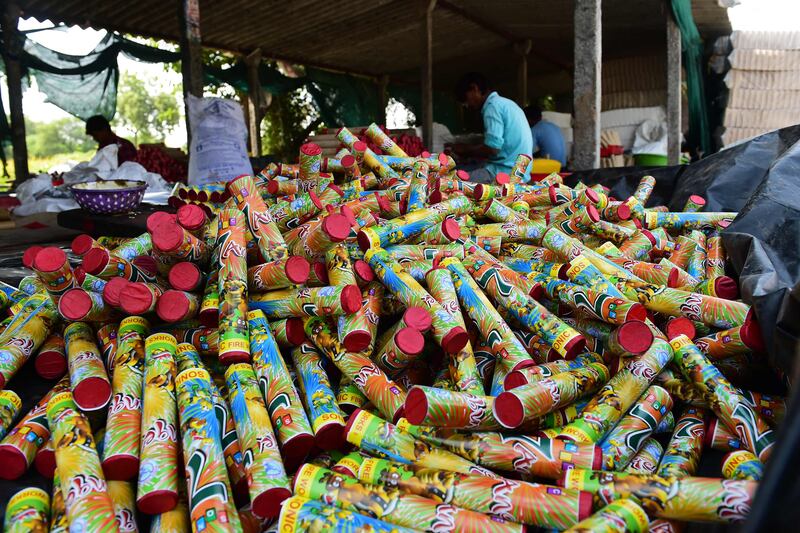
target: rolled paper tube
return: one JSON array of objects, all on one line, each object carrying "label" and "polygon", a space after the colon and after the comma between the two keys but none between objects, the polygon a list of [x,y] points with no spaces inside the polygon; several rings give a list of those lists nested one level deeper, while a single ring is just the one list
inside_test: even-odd
[{"label": "rolled paper tube", "polygon": [[517,428],[561,407],[571,404],[580,397],[590,393],[599,388],[609,377],[608,369],[602,363],[590,363],[583,368],[563,372],[551,377],[542,379],[532,384],[524,385],[502,393],[498,395],[493,407],[495,417],[505,428]]},{"label": "rolled paper tube", "polygon": [[280,260],[287,258],[287,248],[279,228],[273,220],[267,207],[259,194],[253,176],[243,175],[229,182],[226,187],[237,207],[246,217],[247,225],[255,238],[261,256],[267,260]]},{"label": "rolled paper tube", "polygon": [[714,278],[723,277],[725,274],[725,251],[722,243],[722,239],[716,232],[707,238],[706,243],[707,252],[706,261],[706,277],[713,279]]},{"label": "rolled paper tube", "polygon": [[644,440],[653,433],[662,419],[672,407],[672,399],[667,391],[661,387],[654,385],[649,387],[628,412],[600,444],[603,451],[604,461],[604,469],[618,471],[623,469],[640,449]]},{"label": "rolled paper tube", "polygon": [[652,345],[654,338],[652,331],[643,321],[633,320],[624,323],[615,329],[608,337],[606,341],[606,345],[610,353],[617,355],[631,354],[635,355],[639,355],[647,351]]},{"label": "rolled paper tube", "polygon": [[294,255],[299,255],[307,257],[313,257],[326,251],[337,243],[341,242],[350,236],[351,223],[345,215],[334,212],[306,223],[292,230],[284,236],[290,251]]},{"label": "rolled paper tube", "polygon": [[49,531],[52,533],[69,533],[69,524],[67,516],[66,506],[61,488],[61,481],[56,471],[53,480],[50,504],[50,510]]},{"label": "rolled paper tube", "polygon": [[196,236],[200,236],[204,227],[208,220],[205,212],[200,206],[193,204],[185,204],[177,209],[176,214],[176,220],[178,224],[188,231]]},{"label": "rolled paper tube", "polygon": [[63,336],[54,333],[47,337],[38,352],[35,359],[34,364],[37,374],[41,377],[49,380],[56,379],[64,375],[67,369],[67,360]]},{"label": "rolled paper tube", "polygon": [[667,269],[670,269],[671,276],[669,277],[666,285],[672,288],[677,287],[693,287],[699,284],[701,282],[688,274],[685,270],[669,260],[663,257],[658,264]]},{"label": "rolled paper tube", "polygon": [[490,432],[476,433],[467,434],[453,434],[446,437],[424,437],[425,442],[452,452],[463,458],[469,457],[474,462],[484,467],[509,472],[516,472],[549,479],[558,479],[564,471],[574,468],[591,468],[587,465],[600,465],[602,461],[602,453],[599,447],[592,444],[581,444],[559,439],[549,439],[537,436],[511,435]]},{"label": "rolled paper tube", "polygon": [[188,319],[197,315],[200,306],[200,302],[195,294],[183,291],[170,289],[164,292],[159,298],[156,305],[155,310],[159,318],[168,323],[174,323]]},{"label": "rolled paper tube", "polygon": [[398,329],[391,338],[385,343],[379,347],[377,351],[376,362],[379,367],[391,375],[396,375],[414,361],[421,355],[425,344],[425,340],[423,336],[418,330],[408,327]]},{"label": "rolled paper tube", "polygon": [[203,287],[204,277],[200,269],[196,264],[188,262],[180,262],[173,265],[170,270],[168,276],[168,282],[173,289],[190,292],[195,291]]},{"label": "rolled paper tube", "polygon": [[562,373],[580,369],[593,363],[603,363],[603,358],[594,353],[584,353],[572,360],[559,359],[551,362],[528,367],[509,373],[504,380],[504,389],[508,391],[522,386],[536,383],[544,379],[551,378]]},{"label": "rolled paper tube", "polygon": [[52,429],[51,431],[51,435],[39,449],[34,459],[34,466],[39,474],[48,479],[52,479],[56,470],[55,451],[52,434]]},{"label": "rolled paper tube", "polygon": [[519,221],[520,222],[527,220],[529,218],[521,214],[500,202],[496,199],[491,199],[486,204],[482,212],[483,217],[487,218],[495,222],[512,223]]},{"label": "rolled paper tube", "polygon": [[64,251],[56,247],[46,247],[36,254],[33,264],[33,268],[42,283],[55,304],[57,304],[60,297],[68,290],[76,285],[76,281],[71,267]]},{"label": "rolled paper tube", "polygon": [[706,204],[706,200],[702,196],[696,195],[690,195],[687,199],[683,209],[684,212],[697,212],[702,211]]},{"label": "rolled paper tube", "polygon": [[744,400],[770,423],[774,426],[780,425],[785,417],[786,407],[786,402],[784,398],[777,396],[768,395],[751,391],[741,390]]},{"label": "rolled paper tube", "polygon": [[82,528],[87,531],[112,532],[119,531],[115,522],[113,503],[108,494],[95,444],[88,421],[75,404],[71,393],[67,391],[55,395],[50,399],[47,409],[47,418],[55,448],[55,460],[57,464],[62,493],[67,503],[67,513],[71,529]]},{"label": "rolled paper tube", "polygon": [[705,279],[692,287],[686,287],[686,289],[699,293],[729,300],[736,300],[739,296],[739,290],[738,285],[735,280],[727,276],[721,276],[721,277]]},{"label": "rolled paper tube", "polygon": [[[33,275],[34,276],[27,276],[22,278],[19,283],[18,288],[21,292],[28,296],[33,295],[39,292],[47,292],[44,284],[37,276]],[[22,295],[19,296],[22,298]]]},{"label": "rolled paper tube", "polygon": [[419,530],[403,527],[348,510],[335,507],[321,501],[304,498],[297,496],[292,496],[283,503],[277,525],[279,531],[287,533],[299,533],[307,531],[310,523],[320,527],[324,531],[336,531],[342,529],[357,531],[368,531],[378,533],[412,533]]},{"label": "rolled paper tube", "polygon": [[358,243],[362,250],[366,251],[374,247],[384,247],[390,244],[396,244],[411,238],[417,235],[429,227],[442,221],[449,215],[459,215],[466,214],[472,210],[472,201],[464,196],[458,196],[423,209],[421,209],[393,219],[381,225],[363,229],[358,233]]},{"label": "rolled paper tube", "polygon": [[646,282],[656,285],[663,285],[671,287],[679,286],[679,270],[675,267],[647,262],[630,260],[623,257],[616,258],[612,257],[611,260],[621,266]]},{"label": "rolled paper tube", "polygon": [[674,433],[665,449],[658,468],[656,474],[663,477],[673,477],[678,478],[695,475],[697,473],[704,442],[704,434],[706,411],[700,408],[688,407],[677,421]]},{"label": "rolled paper tube", "polygon": [[295,317],[290,317],[292,318],[275,320],[269,323],[269,327],[278,345],[282,348],[287,348],[299,345],[306,339],[302,319]]},{"label": "rolled paper tube", "polygon": [[692,242],[693,248],[689,256],[685,269],[691,276],[701,281],[705,279],[705,267],[706,259],[705,234],[698,230],[691,230],[689,237]]},{"label": "rolled paper tube", "polygon": [[102,249],[93,248],[84,256],[82,266],[87,273],[108,280],[115,277],[121,277],[131,281],[150,281],[152,277],[131,262],[113,255]]},{"label": "rolled paper tube", "polygon": [[248,318],[253,368],[259,379],[259,385],[276,435],[287,464],[304,459],[314,445],[312,430],[299,396],[292,382],[291,376],[266,319],[261,311],[253,310],[248,313]]},{"label": "rolled paper tube", "polygon": [[616,298],[624,298],[625,296],[609,281],[605,277],[587,258],[582,255],[578,255],[569,262],[569,267],[566,272],[568,278],[574,283],[587,286],[595,290],[606,293]]},{"label": "rolled paper tube", "polygon": [[99,322],[111,320],[116,316],[114,309],[106,305],[101,294],[93,292],[87,291],[81,288],[72,288],[63,294],[58,303],[59,314],[66,319],[72,321],[78,321]]},{"label": "rolled paper tube", "polygon": [[344,441],[343,430],[345,424],[343,414],[336,402],[336,398],[329,380],[322,364],[322,360],[318,351],[310,343],[306,342],[294,348],[291,355],[297,374],[298,385],[314,432],[316,445],[322,449],[338,449]]},{"label": "rolled paper tube", "polygon": [[207,263],[211,251],[203,240],[199,239],[183,228],[177,222],[172,221],[160,224],[151,234],[153,249],[159,257],[162,263],[169,265],[179,261],[188,261],[203,264]]},{"label": "rolled paper tube", "polygon": [[401,416],[403,404],[406,396],[405,391],[394,382],[366,355],[349,352],[343,347],[327,322],[319,317],[313,317],[305,320],[305,329],[308,336],[316,345],[337,367],[343,374],[350,378],[359,389],[387,419],[395,420]]},{"label": "rolled paper tube", "polygon": [[514,242],[539,244],[547,228],[544,222],[540,217],[534,220],[524,221],[517,221],[510,223],[502,223],[486,224],[478,226],[470,230],[470,234],[475,237],[500,237],[503,242]]},{"label": "rolled paper tube", "polygon": [[356,160],[354,156],[350,154],[343,156],[340,160],[341,164],[344,170],[345,176],[348,180],[352,180],[357,179],[361,177],[361,173],[360,169],[356,163]]},{"label": "rolled paper tube", "polygon": [[300,148],[299,178],[306,181],[319,179],[322,156],[322,149],[317,145],[313,143],[305,143]]},{"label": "rolled paper tube", "polygon": [[[405,527],[416,527],[425,530],[433,530],[442,522],[441,512],[436,501],[412,494],[405,494],[397,490],[387,490],[381,486],[363,484],[356,480],[326,469],[312,465],[303,465],[294,479],[293,488],[295,495],[332,502],[343,509],[360,509],[362,499],[366,496],[370,501],[379,502],[370,507],[370,511],[378,517]],[[453,530],[461,530],[466,527],[475,527],[482,531],[500,532],[523,531],[520,524],[506,523],[503,519],[496,517],[491,518],[485,515],[453,506],[447,521]]]},{"label": "rolled paper tube", "polygon": [[92,330],[86,323],[80,322],[71,323],[65,330],[64,335],[69,369],[71,388],[75,403],[84,411],[91,411],[103,408],[110,402],[112,390],[100,351],[97,346]]},{"label": "rolled paper tube", "polygon": [[568,279],[566,272],[569,267],[569,264],[546,261],[538,259],[522,259],[514,257],[502,256],[499,258],[503,264],[516,272],[524,273],[539,272],[551,277],[562,279]]},{"label": "rolled paper tube", "polygon": [[22,402],[19,396],[14,391],[8,390],[2,390],[0,393],[0,437],[5,436],[7,432],[11,429],[12,425],[19,414],[22,406]]},{"label": "rolled paper tube", "polygon": [[370,249],[364,256],[377,276],[388,290],[392,293],[407,307],[421,307],[426,309],[432,320],[432,334],[437,343],[448,353],[455,353],[461,350],[469,340],[465,330],[422,286],[407,274],[403,272],[397,263],[391,259],[386,251],[380,248]]},{"label": "rolled paper tube", "polygon": [[28,487],[17,492],[8,500],[5,511],[4,533],[25,533],[35,531],[49,531],[50,499],[49,494],[40,488]]},{"label": "rolled paper tube", "polygon": [[457,259],[449,258],[439,264],[444,268],[447,268],[451,273],[460,302],[480,331],[482,336],[490,346],[501,357],[498,361],[504,368],[506,373],[516,369],[532,366],[534,362],[510,328],[491,303],[471,275]]},{"label": "rolled paper tube", "polygon": [[361,292],[357,285],[335,286],[295,289],[288,289],[250,295],[250,308],[261,310],[269,319],[309,316],[353,314],[361,308]]},{"label": "rolled paper tube", "polygon": [[408,158],[410,156],[401,148],[376,124],[372,123],[364,132],[367,138],[371,140],[380,150],[391,156]]},{"label": "rolled paper tube", "polygon": [[426,205],[428,175],[429,165],[424,161],[418,160],[413,163],[412,178],[409,185],[405,211],[407,213],[426,208]]},{"label": "rolled paper tube", "polygon": [[0,390],[28,360],[39,348],[49,334],[58,317],[50,297],[43,292],[27,298],[21,305],[19,310],[8,323],[0,338]]},{"label": "rolled paper tube", "polygon": [[722,299],[691,292],[643,283],[627,281],[621,281],[620,285],[632,288],[637,296],[640,303],[650,310],[672,316],[684,316],[694,321],[699,321],[710,326],[727,329],[744,324],[751,313],[750,305],[741,302]]},{"label": "rolled paper tube", "polygon": [[643,220],[645,227],[649,229],[657,227],[661,227],[668,231],[698,229],[703,230],[714,229],[719,230],[727,228],[732,222],[738,213],[732,212],[647,212]]},{"label": "rolled paper tube", "polygon": [[297,227],[311,219],[319,212],[324,209],[324,205],[313,191],[297,194],[279,201],[268,207],[268,211],[279,230],[284,232]]},{"label": "rolled paper tube", "polygon": [[648,531],[649,519],[647,514],[640,504],[630,498],[624,498],[615,501],[603,507],[593,514],[567,530],[569,532],[581,532],[590,531],[598,533],[640,533]]},{"label": "rolled paper tube", "polygon": [[639,450],[631,459],[628,464],[623,470],[623,472],[637,474],[655,474],[664,451],[660,442],[653,437],[646,437],[643,441]]},{"label": "rolled paper tube", "polygon": [[271,518],[278,515],[281,502],[290,496],[289,481],[286,475],[268,412],[264,403],[253,368],[248,363],[229,366],[225,373],[226,384],[237,431],[244,453],[249,459],[246,465],[248,474],[248,484],[253,512],[260,518]]},{"label": "rolled paper tube", "polygon": [[23,254],[22,258],[22,262],[24,267],[29,269],[33,269],[34,260],[36,256],[43,248],[42,246],[34,245],[27,248]]},{"label": "rolled paper tube", "polygon": [[654,432],[657,434],[662,433],[670,433],[670,434],[674,431],[676,423],[672,411],[669,411],[663,418],[656,428]]},{"label": "rolled paper tube", "polygon": [[578,418],[563,428],[561,436],[580,442],[600,442],[649,386],[654,378],[672,358],[672,350],[666,341],[656,338],[649,349],[643,354],[630,359],[592,399]]},{"label": "rolled paper tube", "polygon": [[[457,390],[479,396],[485,395],[481,379],[471,344],[467,343],[462,349],[450,355],[448,360],[449,374]],[[426,273],[425,279],[431,295],[441,304],[443,308],[462,328],[466,328],[461,310],[458,301],[457,293],[450,272],[446,269],[437,268]],[[408,307],[401,321],[411,327],[426,326],[419,331],[427,331],[431,323],[430,317],[426,314],[422,314],[423,309],[412,307]]]},{"label": "rolled paper tube", "polygon": [[[160,333],[151,335],[145,339],[145,356],[143,386],[143,405],[142,412],[140,466],[138,474],[137,505],[139,511],[148,514],[158,514],[174,509],[178,501],[178,450],[177,403],[175,389],[176,365],[175,361],[176,339],[172,335]],[[187,479],[193,479],[188,463],[191,457],[187,453]]]},{"label": "rolled paper tube", "polygon": [[163,293],[163,289],[157,285],[141,282],[131,282],[123,290],[120,299],[120,306],[124,312],[130,315],[140,315],[155,312],[158,301]]},{"label": "rolled paper tube", "polygon": [[107,281],[82,271],[82,267],[78,266],[74,271],[76,279],[79,283],[79,287],[90,292],[102,293],[107,283]]},{"label": "rolled paper tube", "polygon": [[356,451],[344,456],[333,464],[332,466],[316,465],[324,468],[328,468],[334,472],[345,475],[349,477],[358,479],[358,472],[363,461],[370,456],[362,452]]},{"label": "rolled paper tube", "polygon": [[[175,379],[180,428],[188,491],[189,516],[194,531],[206,526],[209,531],[239,531],[240,526],[225,466],[221,443],[216,437],[220,432],[211,392],[211,378],[204,369],[190,369],[182,372]],[[178,500],[177,493],[171,507],[175,508]],[[207,489],[216,486],[215,490]]]},{"label": "rolled paper tube", "polygon": [[439,224],[436,224],[425,230],[415,238],[410,240],[421,245],[442,245],[450,243],[462,237],[462,229],[454,218],[447,218]]},{"label": "rolled paper tube", "polygon": [[649,198],[656,183],[655,177],[651,176],[643,176],[640,181],[632,196],[638,200],[642,205],[646,204]]},{"label": "rolled paper tube", "polygon": [[757,455],[763,463],[768,459],[775,441],[775,435],[761,416],[749,405],[741,394],[687,337],[682,335],[669,341],[675,353],[674,360],[684,377],[707,397],[712,399],[711,406],[715,413],[727,427],[741,437],[745,448]]},{"label": "rolled paper tube", "polygon": [[493,414],[493,407],[495,403],[495,398],[487,396],[476,396],[468,393],[418,385],[409,390],[404,407],[405,416],[411,424],[446,428],[480,430],[496,430],[502,427]]},{"label": "rolled paper tube", "polygon": [[[247,474],[243,461],[244,457],[241,449],[233,416],[227,401],[223,398],[215,382],[212,381],[210,390],[218,425],[220,439],[224,457],[224,462],[228,472],[228,477],[233,489],[235,499],[244,498],[247,493]],[[206,369],[197,351],[190,343],[179,343],[176,349],[176,357],[178,368],[178,373],[193,369]]]},{"label": "rolled paper tube", "polygon": [[342,375],[336,395],[336,401],[342,411],[348,415],[357,409],[365,406],[368,400],[355,384],[346,376]]},{"label": "rolled paper tube", "polygon": [[764,347],[759,327],[755,321],[748,321],[740,326],[720,331],[708,336],[695,339],[693,343],[711,360],[718,360],[752,351],[764,353]]},{"label": "rolled paper tube", "polygon": [[218,329],[220,342],[218,359],[225,365],[240,362],[246,362],[250,359],[247,323],[247,276],[245,252],[245,226],[243,214],[239,210],[227,209],[220,212],[217,247],[219,251],[219,271],[218,276],[220,305]]},{"label": "rolled paper tube", "polygon": [[119,343],[113,360],[112,397],[108,413],[102,459],[103,470],[107,479],[118,480],[130,480],[138,473],[140,447],[143,391],[142,379],[145,355],[144,339],[148,336],[150,325],[146,319],[139,317],[127,317],[120,322],[118,333]]},{"label": "rolled paper tube", "polygon": [[655,237],[648,231],[643,229],[638,230],[618,247],[623,256],[632,260],[642,260],[648,256],[653,247],[656,243]]},{"label": "rolled paper tube", "polygon": [[[71,243],[71,249],[74,254],[79,257],[83,257],[91,248],[106,248],[99,243],[88,234],[81,234],[74,238]],[[36,250],[31,255],[35,256],[39,252]],[[31,268],[34,264],[31,262],[27,268]],[[25,263],[25,258],[23,255],[23,263]],[[41,251],[42,247],[36,247]]]},{"label": "rolled paper tube", "polygon": [[[381,304],[384,293],[384,287],[379,282],[372,282],[362,290],[362,306],[356,313],[339,316],[337,323],[338,337],[347,350],[353,352],[360,352],[365,350],[372,351],[378,328]],[[426,312],[424,317],[429,318]]]},{"label": "rolled paper tube", "polygon": [[723,458],[722,469],[722,474],[724,478],[729,479],[745,480],[760,481],[763,476],[764,466],[755,455],[746,450],[737,450],[729,453]]},{"label": "rolled paper tube", "polygon": [[329,284],[334,286],[341,285],[352,285],[356,284],[356,279],[353,265],[346,247],[342,244],[338,244],[325,252],[325,258],[328,275]]},{"label": "rolled paper tube", "polygon": [[601,238],[617,243],[621,243],[631,237],[635,232],[635,230],[604,220],[600,220],[596,222],[594,222],[587,228],[591,233]]},{"label": "rolled paper tube", "polygon": [[419,260],[432,261],[438,258],[455,257],[464,258],[464,249],[463,245],[456,243],[441,245],[397,245],[391,246],[385,250],[389,257],[398,261],[404,261]]},{"label": "rolled paper tube", "polygon": [[203,325],[207,327],[217,327],[219,319],[219,295],[217,275],[212,273],[207,279],[201,302],[198,318]]}]

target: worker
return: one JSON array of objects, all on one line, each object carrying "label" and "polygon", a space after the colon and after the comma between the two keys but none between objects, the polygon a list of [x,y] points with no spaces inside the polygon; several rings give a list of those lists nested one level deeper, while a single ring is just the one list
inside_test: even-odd
[{"label": "worker", "polygon": [[118,148],[117,154],[118,166],[127,161],[136,161],[137,151],[133,143],[116,135],[112,130],[109,121],[104,117],[100,115],[96,115],[89,118],[86,122],[85,132],[95,140],[98,144],[98,150],[103,148],[112,144],[116,144]]},{"label": "worker", "polygon": [[457,144],[449,145],[450,151],[463,158],[469,157],[488,160],[485,165],[469,172],[471,181],[482,183],[493,183],[496,175],[501,172],[509,174],[519,154],[531,154],[533,145],[530,130],[523,111],[514,101],[501,96],[495,91],[490,90],[489,82],[483,75],[473,72],[464,75],[456,85],[456,96],[459,102],[469,108],[481,111],[484,129],[483,144]]},{"label": "worker", "polygon": [[560,128],[555,124],[542,118],[542,109],[534,105],[526,107],[525,112],[531,131],[533,142],[533,149],[534,157],[544,158],[559,161],[563,168],[566,164],[566,145]]}]

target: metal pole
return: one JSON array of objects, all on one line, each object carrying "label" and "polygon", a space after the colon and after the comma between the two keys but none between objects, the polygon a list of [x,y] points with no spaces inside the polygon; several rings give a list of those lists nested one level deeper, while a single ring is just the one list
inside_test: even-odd
[{"label": "metal pole", "polygon": [[574,144],[573,165],[576,170],[590,169],[599,167],[601,90],[601,44],[602,40],[601,17],[601,0],[575,0],[574,9],[574,77],[573,81],[574,91]]}]

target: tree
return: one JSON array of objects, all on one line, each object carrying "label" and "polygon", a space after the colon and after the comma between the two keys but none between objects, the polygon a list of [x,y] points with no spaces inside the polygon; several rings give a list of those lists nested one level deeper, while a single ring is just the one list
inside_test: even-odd
[{"label": "tree", "polygon": [[31,157],[46,157],[54,155],[96,150],[96,144],[92,138],[86,135],[84,122],[74,117],[58,119],[52,122],[45,123],[26,121],[26,136],[29,153]]},{"label": "tree", "polygon": [[157,142],[161,141],[179,124],[180,116],[180,106],[177,97],[177,87],[168,92],[159,88],[154,80],[146,80],[130,74],[123,74],[120,80],[117,97],[117,122],[134,132],[136,144]]},{"label": "tree", "polygon": [[294,161],[297,157],[299,147],[305,139],[319,124],[318,113],[311,100],[310,95],[302,88],[281,94],[272,95],[271,102],[265,113],[262,126],[262,143],[264,152],[276,156],[279,160]]}]

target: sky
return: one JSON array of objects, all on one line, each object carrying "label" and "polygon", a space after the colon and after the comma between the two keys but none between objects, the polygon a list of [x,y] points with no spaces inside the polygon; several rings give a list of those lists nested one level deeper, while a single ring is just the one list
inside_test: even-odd
[{"label": "sky", "polygon": [[[742,0],[739,5],[728,10],[733,30],[749,30],[800,31],[800,0]],[[92,50],[105,34],[104,31],[73,27],[66,29],[41,31],[28,35],[31,39],[59,52],[75,55],[82,55]],[[43,94],[32,88],[25,92],[23,99],[24,115],[31,120],[47,122],[70,115],[55,106],[46,102]],[[118,61],[122,72],[133,73],[149,79],[156,79],[163,84],[181,84],[181,76],[173,72],[165,72],[161,65],[135,62],[120,55]],[[167,139],[167,145],[180,146],[186,143],[185,127],[181,125]],[[50,22],[39,22],[34,19],[25,19],[20,21],[20,29],[25,30],[52,27]],[[2,83],[2,97],[6,103],[8,100],[6,86]]]}]

